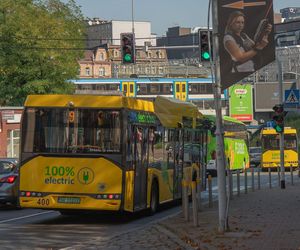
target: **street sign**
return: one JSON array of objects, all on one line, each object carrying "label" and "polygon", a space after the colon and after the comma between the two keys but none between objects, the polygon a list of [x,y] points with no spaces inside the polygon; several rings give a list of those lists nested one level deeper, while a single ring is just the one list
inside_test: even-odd
[{"label": "street sign", "polygon": [[273,13],[273,0],[258,1],[252,0],[247,1],[241,0],[218,0],[218,29],[217,33],[220,35],[218,47],[219,47],[221,79],[221,88],[223,90],[240,81],[264,66],[275,60],[274,26]]},{"label": "street sign", "polygon": [[285,90],[285,104],[291,105],[295,105],[295,106],[299,105],[299,89],[292,89],[288,90]]},{"label": "street sign", "polygon": [[300,94],[299,93],[299,89],[288,89],[290,90],[285,90],[285,96],[284,107],[285,111],[294,111],[299,109],[300,108],[299,103],[299,98]]}]

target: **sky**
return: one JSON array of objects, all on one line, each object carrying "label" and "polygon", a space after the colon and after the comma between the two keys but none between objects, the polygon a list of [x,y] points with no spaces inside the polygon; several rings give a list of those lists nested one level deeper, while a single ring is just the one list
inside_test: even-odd
[{"label": "sky", "polygon": [[[160,36],[165,35],[168,28],[176,26],[192,28],[193,27],[203,27],[207,26],[207,12],[209,0],[74,0],[81,8],[83,15],[90,18],[97,17],[106,20],[132,20],[132,1],[134,8],[134,21],[150,21],[151,23],[152,32]],[[300,7],[300,0],[273,0],[274,6],[274,12],[279,12],[280,8],[291,7]],[[65,2],[68,0],[62,0]]]}]

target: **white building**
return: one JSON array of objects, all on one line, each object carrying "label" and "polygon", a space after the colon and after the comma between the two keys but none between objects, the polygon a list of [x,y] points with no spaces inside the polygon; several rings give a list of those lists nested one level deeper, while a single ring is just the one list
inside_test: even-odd
[{"label": "white building", "polygon": [[[120,35],[123,33],[128,33],[132,32],[132,21],[104,21],[98,20],[94,21],[90,20],[89,19],[87,29],[87,48],[93,48],[100,45],[100,44],[104,44],[108,43],[114,45],[120,45]],[[153,46],[156,46],[156,35],[151,34],[151,23],[147,21],[134,21],[134,28],[136,40],[136,46],[144,46],[146,42],[148,45],[149,43]]]}]

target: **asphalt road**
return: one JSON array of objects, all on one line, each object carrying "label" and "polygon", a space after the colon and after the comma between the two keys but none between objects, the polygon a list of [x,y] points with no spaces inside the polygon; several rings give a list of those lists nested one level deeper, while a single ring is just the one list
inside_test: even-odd
[{"label": "asphalt road", "polygon": [[[9,207],[0,207],[0,229],[1,249],[61,249],[65,248],[70,249],[78,244],[82,244],[96,240],[107,240],[112,237],[134,230],[141,228],[148,224],[153,223],[180,212],[181,208],[179,205],[170,204],[164,206],[160,212],[153,216],[146,216],[144,212],[133,215],[127,214],[122,215],[118,214],[99,213],[89,214],[85,214],[81,216],[62,216],[59,212],[46,210],[26,209],[17,210]],[[269,178],[268,173],[261,173],[261,188],[269,188]],[[217,178],[213,178],[213,198],[217,200]],[[247,181],[248,187],[248,192],[252,192],[252,182],[251,173],[248,173]],[[272,172],[272,186],[278,185],[278,173]],[[240,174],[241,193],[244,193],[244,174]],[[203,204],[208,202],[208,191],[202,193]],[[233,187],[235,193],[236,191],[237,175],[233,173]],[[255,173],[254,178],[255,192],[257,189],[257,173]],[[290,183],[290,173],[286,171],[286,182]],[[295,173],[293,178],[298,178]]]}]

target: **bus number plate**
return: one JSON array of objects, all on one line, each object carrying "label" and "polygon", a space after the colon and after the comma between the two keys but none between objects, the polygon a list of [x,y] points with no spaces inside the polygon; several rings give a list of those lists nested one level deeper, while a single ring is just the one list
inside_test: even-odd
[{"label": "bus number plate", "polygon": [[80,204],[80,198],[78,197],[58,197],[57,203],[58,201],[58,203],[71,204]]}]

